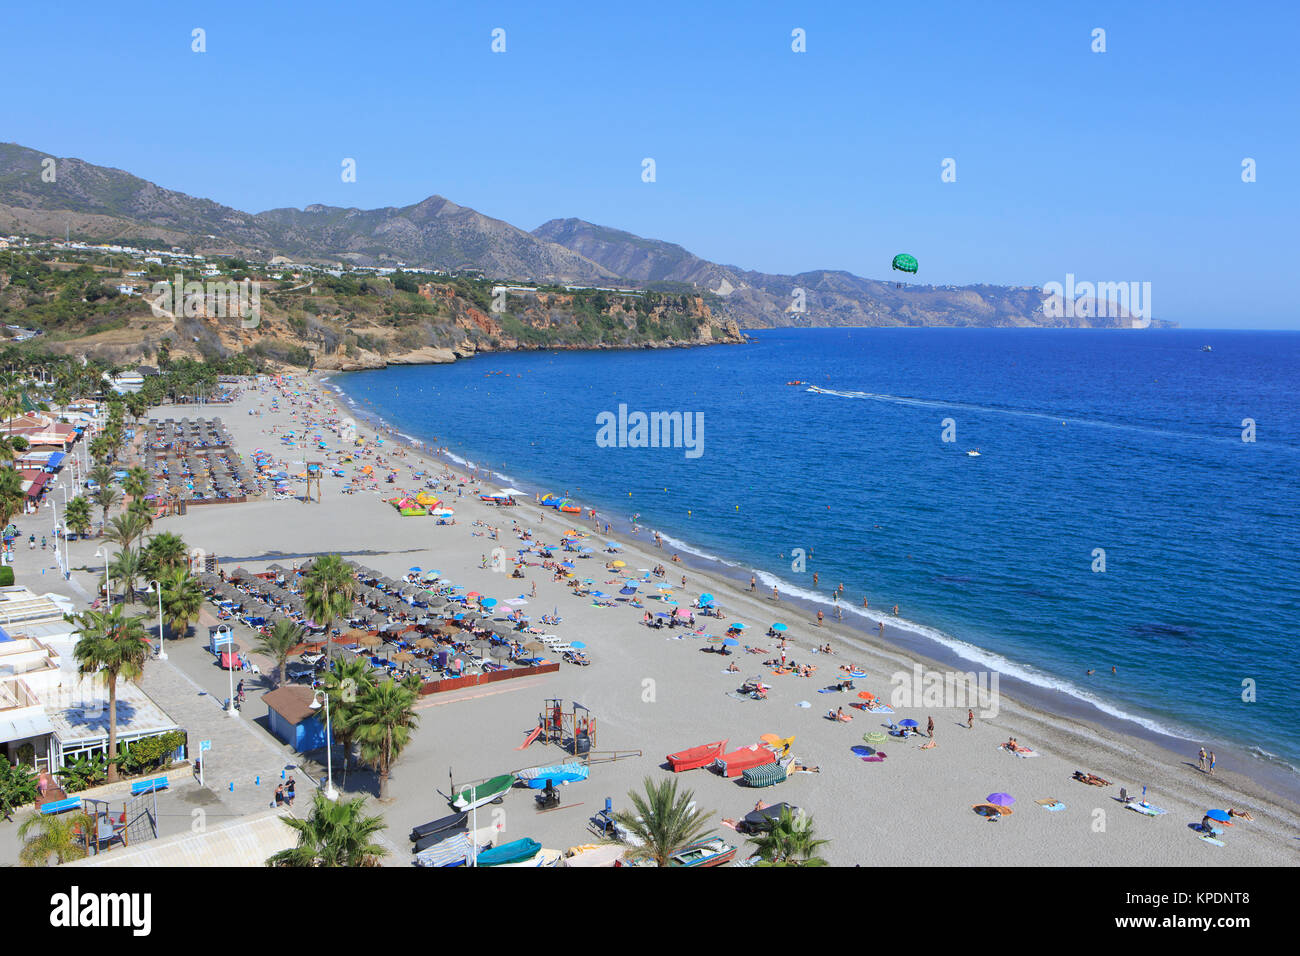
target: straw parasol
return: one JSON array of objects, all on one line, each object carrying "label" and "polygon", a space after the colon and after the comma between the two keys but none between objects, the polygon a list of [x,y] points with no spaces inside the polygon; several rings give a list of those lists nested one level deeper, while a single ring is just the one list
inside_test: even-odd
[{"label": "straw parasol", "polygon": [[375,634],[365,633],[357,641],[361,646],[368,647],[375,647],[380,645],[384,642],[381,637]]},{"label": "straw parasol", "polygon": [[408,652],[403,651],[394,655],[393,660],[404,663],[412,661],[416,658],[414,655]]},{"label": "straw parasol", "polygon": [[414,644],[415,647],[425,650],[432,650],[439,646],[437,642],[430,638],[426,637],[417,640]]}]

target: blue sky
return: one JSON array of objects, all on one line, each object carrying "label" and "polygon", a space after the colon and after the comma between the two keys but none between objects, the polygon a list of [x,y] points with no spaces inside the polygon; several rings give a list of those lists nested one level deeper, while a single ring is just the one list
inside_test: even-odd
[{"label": "blue sky", "polygon": [[[364,208],[407,205],[435,193],[530,230],[550,218],[573,216],[678,243],[708,259],[773,273],[830,267],[883,278],[895,251],[917,255],[922,282],[1043,285],[1072,273],[1081,281],[1151,281],[1155,315],[1193,327],[1300,328],[1293,277],[1300,248],[1300,70],[1294,50],[1300,3],[1054,3],[515,3],[232,3],[9,5],[0,47],[9,93],[0,112],[0,139],[125,170],[163,185],[251,211],[316,202]],[[191,30],[206,30],[207,53],[191,53]],[[340,181],[343,158],[357,160],[357,182]],[[944,158],[956,160],[956,183],[939,180]],[[641,182],[644,157],[656,160],[657,182]],[[491,31],[506,30],[506,53],[491,52]],[[794,28],[806,30],[807,53],[790,50]],[[1106,53],[1092,53],[1092,30],[1106,29]],[[1258,181],[1242,183],[1241,163],[1256,160]]]}]

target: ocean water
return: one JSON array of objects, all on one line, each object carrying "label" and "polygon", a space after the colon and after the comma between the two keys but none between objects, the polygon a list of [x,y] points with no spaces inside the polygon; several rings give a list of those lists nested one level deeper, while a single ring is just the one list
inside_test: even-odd
[{"label": "ocean water", "polygon": [[[751,345],[686,350],[512,353],[437,367],[399,367],[332,378],[358,409],[381,416],[402,432],[439,445],[525,489],[568,493],[625,531],[631,514],[664,534],[670,548],[728,565],[733,574],[757,569],[764,585],[825,602],[842,581],[847,611],[869,626],[894,605],[918,641],[939,643],[952,654],[1153,732],[1185,738],[1190,754],[1203,742],[1286,777],[1300,768],[1300,695],[1295,691],[1300,637],[1300,333],[1163,330],[820,329],[759,331]],[[597,417],[623,404],[629,412],[680,412],[704,423],[698,457],[684,447],[600,447]]]}]

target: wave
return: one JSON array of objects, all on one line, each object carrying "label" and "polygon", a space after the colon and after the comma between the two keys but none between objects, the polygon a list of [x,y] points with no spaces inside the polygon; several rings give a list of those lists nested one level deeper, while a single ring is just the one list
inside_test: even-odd
[{"label": "wave", "polygon": [[[1150,732],[1173,738],[1191,741],[1200,738],[1188,730],[1170,726],[1141,715],[1128,712],[1064,679],[962,640],[935,628],[899,617],[884,614],[842,602],[838,604],[827,599],[824,593],[807,589],[764,569],[752,568],[697,548],[660,531],[662,539],[675,549],[723,566],[749,571],[766,590],[776,587],[782,597],[796,599],[827,607],[840,607],[846,615],[856,616],[876,627],[884,621],[912,636],[938,644],[954,655],[981,667],[1041,689],[1065,695],[1090,705],[1113,718],[1133,723]],[[854,640],[853,635],[840,635],[841,639]]]},{"label": "wave", "polygon": [[[998,414],[1055,423],[1107,429],[1159,436],[1169,436],[1191,440],[1233,445],[1240,444],[1240,438],[1214,435],[1092,419],[1064,417],[1047,413],[1004,406],[906,397],[860,391],[839,390],[810,386],[804,393],[830,396],[856,400],[867,400],[909,407],[946,409],[979,413]],[[1297,452],[1300,448],[1284,444],[1272,443],[1271,447]]]}]

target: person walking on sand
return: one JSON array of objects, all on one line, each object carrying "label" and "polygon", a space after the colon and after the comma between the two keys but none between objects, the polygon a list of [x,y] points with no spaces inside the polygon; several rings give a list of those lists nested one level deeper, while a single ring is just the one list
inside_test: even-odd
[{"label": "person walking on sand", "polygon": [[882,620],[879,624],[879,633],[881,637],[883,637],[884,631],[884,624]]},{"label": "person walking on sand", "polygon": [[1203,773],[1206,769],[1207,759],[1207,750],[1203,747],[1199,749],[1198,760],[1198,767]]},{"label": "person walking on sand", "polygon": [[777,586],[773,586],[773,600],[779,603],[779,594]]},{"label": "person walking on sand", "polygon": [[824,618],[823,612],[819,610],[817,613],[817,626],[822,627]]},{"label": "person walking on sand", "polygon": [[1216,757],[1213,751],[1209,752],[1208,774],[1213,775],[1216,763]]},{"label": "person walking on sand", "polygon": [[751,575],[749,591],[756,592],[756,579],[755,575]]},{"label": "person walking on sand", "polygon": [[973,723],[974,715],[972,709],[968,709],[967,725],[968,729],[973,729]]},{"label": "person walking on sand", "polygon": [[928,719],[927,731],[929,738],[933,739],[934,735],[934,729],[935,725],[932,715]]}]

